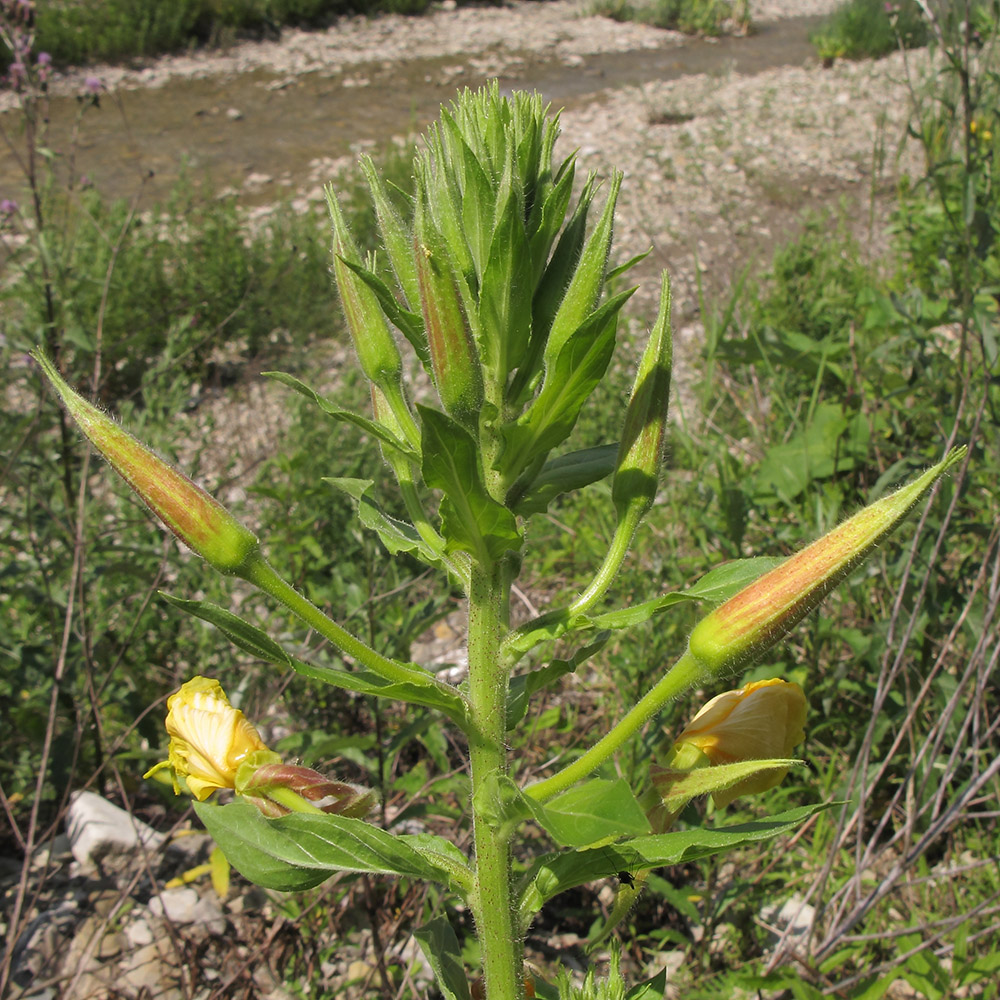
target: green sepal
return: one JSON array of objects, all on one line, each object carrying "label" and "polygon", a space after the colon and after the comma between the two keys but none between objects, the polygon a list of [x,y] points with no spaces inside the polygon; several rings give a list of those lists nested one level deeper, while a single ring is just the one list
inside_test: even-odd
[{"label": "green sepal", "polygon": [[833,802],[798,807],[773,816],[718,829],[692,829],[634,838],[614,844],[587,849],[548,854],[537,858],[519,884],[519,908],[522,927],[527,929],[533,917],[547,901],[559,893],[591,881],[616,876],[619,871],[633,872],[689,862],[749,844],[768,840],[792,830],[814,815],[838,805]]},{"label": "green sepal", "polygon": [[422,430],[422,470],[424,481],[429,487],[442,490],[444,494],[441,504],[442,533],[450,547],[470,552],[484,565],[497,560],[508,550],[518,550],[522,542],[514,514],[487,494],[480,471],[477,448],[470,434],[444,413],[418,404]]},{"label": "green sepal", "polygon": [[389,431],[382,425],[363,416],[341,408],[292,375],[284,372],[268,371],[261,374],[266,377],[270,378],[296,391],[315,402],[325,413],[335,420],[348,422],[360,428],[384,445],[395,450],[408,460],[416,462],[419,458],[414,450],[406,443]]},{"label": "green sepal", "polygon": [[442,849],[436,853],[427,849],[427,834],[419,838],[393,835],[362,820],[330,814],[295,813],[268,820],[249,802],[237,801],[223,807],[206,801],[193,803],[194,809],[210,834],[234,867],[249,880],[265,888],[283,891],[299,891],[315,887],[337,872],[345,871],[404,876],[440,883],[465,896],[471,884],[471,873],[465,863],[460,866],[453,853]]}]

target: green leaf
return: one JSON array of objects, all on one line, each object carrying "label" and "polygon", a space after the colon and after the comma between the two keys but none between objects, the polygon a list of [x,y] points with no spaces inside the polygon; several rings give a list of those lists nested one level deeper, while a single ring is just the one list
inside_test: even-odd
[{"label": "green leaf", "polygon": [[194,808],[208,831],[234,867],[249,880],[265,888],[287,891],[298,891],[316,886],[336,872],[346,871],[405,876],[438,882],[463,894],[471,883],[471,871],[443,862],[443,853],[433,854],[364,821],[341,816],[294,813],[275,819],[267,819],[250,803],[240,800],[225,806],[195,801]]},{"label": "green leaf", "polygon": [[326,413],[334,419],[354,424],[375,438],[381,443],[393,449],[409,460],[416,461],[418,457],[411,448],[380,424],[358,414],[340,408],[292,375],[283,372],[269,371],[262,374],[295,390],[304,396],[311,399]]},{"label": "green leaf", "polygon": [[300,674],[314,680],[357,693],[436,708],[464,728],[466,720],[465,703],[461,695],[413,664],[414,675],[413,681],[390,681],[363,669],[348,671],[310,664],[289,654],[263,631],[228,611],[207,601],[183,600],[162,592],[162,596],[176,607],[215,626],[239,648],[255,657],[278,665],[290,667]]},{"label": "green leaf", "polygon": [[452,547],[473,553],[483,565],[499,559],[506,550],[520,548],[521,540],[513,513],[488,495],[482,481],[476,446],[471,436],[451,418],[441,412],[418,404],[422,427],[423,478],[429,487],[441,489],[445,494],[441,504],[442,533]]},{"label": "green leaf", "polygon": [[522,488],[516,483],[508,497],[508,503],[521,517],[545,512],[552,501],[561,494],[586,487],[611,475],[614,471],[619,447],[616,443],[576,451],[561,455],[547,462],[531,482]]},{"label": "green leaf", "polygon": [[530,257],[518,200],[511,189],[499,213],[481,283],[479,306],[480,349],[497,383],[506,384],[509,371],[521,361],[527,348],[531,315],[531,292]]},{"label": "green leaf", "polygon": [[573,671],[583,662],[603,647],[609,638],[609,633],[604,632],[594,642],[577,650],[570,659],[555,659],[544,667],[511,678],[506,713],[506,728],[512,730],[525,714],[530,697],[537,691],[554,683],[560,678]]},{"label": "green leaf", "polygon": [[451,925],[446,918],[440,916],[412,932],[434,973],[437,984],[446,1000],[471,1000],[468,978],[463,964],[459,942]]},{"label": "green leaf", "polygon": [[522,879],[520,890],[520,914],[524,927],[545,903],[560,892],[591,881],[616,875],[620,871],[631,872],[692,861],[741,846],[767,840],[788,832],[812,816],[838,804],[826,803],[796,808],[771,817],[719,829],[694,829],[634,838],[612,845],[545,855],[537,859]]},{"label": "green leaf", "polygon": [[160,590],[159,595],[173,606],[216,627],[238,648],[258,659],[282,666],[294,666],[295,658],[284,649],[264,631],[215,604],[205,601],[180,599]]},{"label": "green leaf", "polygon": [[667,982],[666,975],[666,969],[661,969],[657,975],[644,983],[638,984],[631,988],[625,996],[625,1000],[664,1000]]},{"label": "green leaf", "polygon": [[668,780],[658,782],[655,770],[653,782],[665,806],[672,811],[678,811],[693,798],[730,788],[739,782],[763,771],[786,771],[793,766],[805,766],[803,761],[795,759],[756,759],[696,768],[683,772],[672,771],[668,768],[660,771]]},{"label": "green leaf", "polygon": [[761,576],[786,560],[782,557],[754,557],[752,558],[733,560],[712,569],[689,588],[682,593],[683,597],[705,601],[713,605],[721,604],[748,586]]},{"label": "green leaf", "polygon": [[379,506],[372,495],[374,484],[372,480],[327,477],[323,479],[356,501],[359,519],[363,526],[377,533],[388,551],[392,554],[407,552],[415,554],[425,563],[436,568],[443,568],[442,559],[444,553],[436,550],[417,532],[413,525],[390,516]]},{"label": "green leaf", "polygon": [[698,598],[686,592],[677,593],[673,592],[631,607],[612,611],[589,617],[589,626],[606,629],[618,629],[629,628],[644,622],[674,605]]},{"label": "green leaf", "polygon": [[536,455],[543,454],[563,441],[570,433],[584,404],[605,373],[614,349],[618,315],[622,306],[636,289],[630,289],[611,298],[588,317],[566,340],[556,359],[546,371],[541,390],[518,421],[504,428],[505,447],[501,459],[501,467],[509,480],[513,482]]},{"label": "green leaf", "polygon": [[650,826],[642,808],[624,780],[594,779],[574,787],[543,804],[531,799],[526,799],[535,819],[558,844],[579,848],[612,837],[648,833]]}]

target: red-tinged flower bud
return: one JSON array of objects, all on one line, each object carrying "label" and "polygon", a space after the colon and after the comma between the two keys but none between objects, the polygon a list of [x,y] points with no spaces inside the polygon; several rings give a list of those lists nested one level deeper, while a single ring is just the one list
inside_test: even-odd
[{"label": "red-tinged flower bud", "polygon": [[237,791],[256,805],[265,816],[272,818],[294,811],[282,801],[281,790],[290,791],[324,812],[361,819],[370,812],[376,801],[374,790],[331,779],[311,768],[283,763],[271,763],[256,769],[245,783],[238,784]]},{"label": "red-tinged flower bud", "polygon": [[475,428],[484,398],[483,376],[479,357],[462,304],[454,272],[445,252],[443,242],[437,235],[424,210],[418,206],[414,252],[421,305],[436,388],[446,412],[468,426]]},{"label": "red-tinged flower bud", "polygon": [[400,383],[402,372],[401,356],[373,289],[344,261],[357,265],[361,263],[359,251],[351,236],[332,188],[328,187],[325,192],[333,228],[333,268],[346,320],[362,370],[368,379],[385,390]]},{"label": "red-tinged flower bud", "polygon": [[750,661],[774,644],[807,614],[887,536],[891,533],[945,471],[966,454],[965,446],[952,450],[943,461],[898,491],[875,502],[811,545],[797,553],[714,610],[695,627],[689,639],[689,653],[702,668],[711,673],[717,673]]},{"label": "red-tinged flower bud", "polygon": [[659,312],[638,369],[625,417],[612,488],[612,496],[619,519],[623,520],[629,508],[638,507],[641,517],[652,505],[657,489],[663,454],[668,411],[672,362],[672,342],[670,316],[671,292],[668,273],[663,272]]},{"label": "red-tinged flower bud", "polygon": [[68,411],[85,435],[151,510],[178,538],[220,572],[227,574],[239,573],[258,555],[258,539],[210,495],[139,442],[108,416],[74,392],[61,377],[49,359],[39,350],[32,354],[60,396]]}]

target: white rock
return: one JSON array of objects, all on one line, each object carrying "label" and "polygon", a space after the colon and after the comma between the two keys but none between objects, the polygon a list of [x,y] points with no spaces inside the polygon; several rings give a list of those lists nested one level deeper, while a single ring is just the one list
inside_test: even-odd
[{"label": "white rock", "polygon": [[140,847],[155,850],[163,844],[164,837],[137,818],[93,792],[81,791],[73,794],[66,818],[66,830],[74,859],[84,868],[93,868],[100,859],[111,853],[123,853]]},{"label": "white rock", "polygon": [[190,886],[181,886],[163,891],[149,902],[149,911],[155,916],[161,916],[177,925],[194,924],[203,926],[210,934],[221,934],[225,931],[226,922],[219,904],[214,898],[200,896],[197,890]]}]

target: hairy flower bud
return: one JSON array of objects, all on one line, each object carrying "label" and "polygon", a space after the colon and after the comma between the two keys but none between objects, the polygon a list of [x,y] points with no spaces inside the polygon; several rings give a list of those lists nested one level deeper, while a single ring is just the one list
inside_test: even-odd
[{"label": "hairy flower bud", "polygon": [[386,391],[400,383],[403,361],[375,294],[358,273],[352,270],[345,261],[360,265],[360,255],[347,227],[332,187],[327,187],[325,192],[333,228],[333,268],[346,320],[362,370],[368,379]]},{"label": "hairy flower bud", "polygon": [[189,790],[201,802],[219,788],[236,788],[237,771],[250,755],[261,751],[270,752],[254,727],[239,710],[232,707],[218,680],[195,676],[167,699],[166,729],[171,738],[168,750],[168,760],[153,767],[146,776],[168,767],[173,769],[175,793],[179,793],[178,778],[183,778]]},{"label": "hairy flower bud", "polygon": [[421,307],[436,388],[446,412],[468,426],[475,427],[484,397],[483,375],[477,350],[462,305],[454,273],[443,244],[424,210],[418,202],[417,221],[414,251]]},{"label": "hairy flower bud", "polygon": [[630,507],[639,507],[640,518],[652,505],[657,490],[667,422],[672,364],[672,342],[670,316],[671,292],[668,273],[663,272],[659,313],[638,368],[633,390],[626,412],[612,488],[612,496],[620,521]]},{"label": "hairy flower bud", "polygon": [[232,575],[244,569],[259,552],[258,542],[253,533],[233,517],[219,502],[181,473],[162,460],[105,414],[74,392],[61,377],[49,359],[39,350],[32,355],[41,367],[71,415],[85,435],[151,510],[178,538],[220,572]]},{"label": "hairy flower bud", "polygon": [[944,460],[901,489],[873,503],[809,546],[794,555],[711,612],[694,629],[689,640],[689,653],[699,666],[713,674],[747,663],[774,644],[808,613],[874,549],[882,539],[891,533],[945,471],[964,456],[966,449],[962,447],[951,451]]}]

